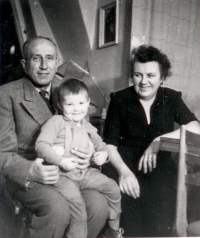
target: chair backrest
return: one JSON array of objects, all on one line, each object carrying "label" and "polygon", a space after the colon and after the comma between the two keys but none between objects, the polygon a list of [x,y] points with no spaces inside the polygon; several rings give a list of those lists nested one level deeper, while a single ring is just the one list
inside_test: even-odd
[{"label": "chair backrest", "polygon": [[[194,186],[200,186],[200,170],[196,172],[193,168],[196,166],[200,165],[200,135],[185,130],[185,126],[181,126],[180,143],[179,155],[178,168],[177,191],[176,210],[175,227],[177,236],[187,236],[188,218],[187,218],[189,202],[188,196],[189,186],[193,187],[191,192],[195,192]],[[191,205],[195,208],[195,203]]]}]

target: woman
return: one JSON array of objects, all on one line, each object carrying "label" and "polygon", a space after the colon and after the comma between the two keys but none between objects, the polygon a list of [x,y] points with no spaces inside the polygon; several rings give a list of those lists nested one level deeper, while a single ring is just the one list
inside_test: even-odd
[{"label": "woman", "polygon": [[[104,138],[106,143],[116,146],[123,160],[135,175],[139,183],[140,189],[140,197],[136,199],[130,196],[122,195],[122,211],[121,226],[124,228],[125,236],[169,236],[173,224],[175,205],[175,189],[176,167],[168,152],[159,152],[160,137],[163,136],[175,138],[179,138],[180,130],[173,131],[175,122],[180,125],[185,124],[189,130],[200,132],[199,123],[194,115],[190,111],[181,98],[181,93],[168,88],[160,87],[170,74],[171,65],[166,55],[153,46],[147,46],[143,45],[131,53],[131,74],[133,82],[133,86],[116,93],[111,94],[111,99],[105,124],[105,129]],[[104,171],[109,171],[106,167]]]}]

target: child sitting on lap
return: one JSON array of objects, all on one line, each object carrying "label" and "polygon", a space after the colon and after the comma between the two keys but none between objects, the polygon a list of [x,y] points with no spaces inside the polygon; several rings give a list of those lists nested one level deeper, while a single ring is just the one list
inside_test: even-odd
[{"label": "child sitting on lap", "polygon": [[36,142],[36,149],[38,157],[42,158],[47,162],[51,164],[58,165],[60,168],[60,177],[58,182],[54,185],[59,192],[66,198],[70,205],[71,219],[70,226],[67,231],[67,238],[87,238],[87,215],[84,201],[81,195],[81,190],[88,189],[93,189],[102,193],[108,201],[110,214],[108,222],[109,228],[104,232],[103,237],[122,237],[119,227],[119,222],[121,210],[121,199],[120,190],[115,181],[100,173],[99,168],[89,167],[84,169],[78,164],[77,159],[74,155],[70,153],[73,148],[89,148],[89,144],[92,142],[96,151],[91,159],[91,160],[95,165],[100,166],[108,161],[108,150],[106,145],[97,133],[97,129],[84,119],[87,114],[90,101],[87,86],[81,81],[74,79],[65,80],[60,86],[58,93],[58,105],[62,112],[62,115],[55,115],[46,122],[41,129],[41,132]]}]

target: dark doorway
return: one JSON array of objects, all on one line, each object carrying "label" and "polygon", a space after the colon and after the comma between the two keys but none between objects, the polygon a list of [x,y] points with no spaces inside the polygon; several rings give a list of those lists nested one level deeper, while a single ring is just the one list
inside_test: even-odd
[{"label": "dark doorway", "polygon": [[20,59],[22,58],[17,35],[12,8],[9,0],[0,0],[0,54],[0,85],[16,80],[22,77],[24,74],[22,67],[20,63]]}]

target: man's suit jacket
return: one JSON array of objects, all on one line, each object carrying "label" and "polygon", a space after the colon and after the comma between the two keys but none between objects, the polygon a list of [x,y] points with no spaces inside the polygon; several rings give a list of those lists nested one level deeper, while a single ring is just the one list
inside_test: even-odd
[{"label": "man's suit jacket", "polygon": [[[28,172],[32,163],[32,161],[36,159],[35,144],[36,139],[40,131],[40,127],[52,116],[52,114],[44,101],[28,78],[25,77],[21,79],[4,85],[0,87],[0,171],[8,181],[12,182],[12,187],[19,189],[19,187],[26,187]],[[52,82],[52,93],[54,106],[56,106],[56,89],[62,81],[58,79],[54,79]]]}]

